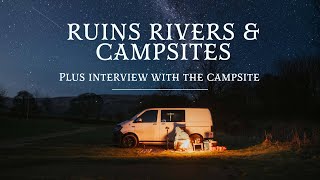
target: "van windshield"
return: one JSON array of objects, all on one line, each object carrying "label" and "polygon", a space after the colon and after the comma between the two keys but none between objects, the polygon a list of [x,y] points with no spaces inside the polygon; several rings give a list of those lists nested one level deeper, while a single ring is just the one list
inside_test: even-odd
[{"label": "van windshield", "polygon": [[143,112],[142,111],[133,116],[130,120],[134,120],[137,119],[138,115],[139,115]]}]

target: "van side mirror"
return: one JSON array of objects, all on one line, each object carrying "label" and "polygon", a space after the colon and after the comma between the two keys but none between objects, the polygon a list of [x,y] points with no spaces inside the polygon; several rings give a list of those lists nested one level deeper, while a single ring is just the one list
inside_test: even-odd
[{"label": "van side mirror", "polygon": [[138,118],[133,122],[137,123],[141,123],[142,121],[142,119],[140,118]]}]

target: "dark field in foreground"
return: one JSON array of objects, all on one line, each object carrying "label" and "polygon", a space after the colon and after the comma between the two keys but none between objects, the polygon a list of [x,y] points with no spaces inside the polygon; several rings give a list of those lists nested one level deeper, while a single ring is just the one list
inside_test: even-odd
[{"label": "dark field in foreground", "polygon": [[[261,140],[248,138],[234,138],[250,146],[245,148],[239,148],[228,145],[228,141],[221,140],[230,150],[222,152],[176,152],[172,150],[166,150],[161,146],[149,146],[132,149],[125,149],[114,146],[111,142],[111,126],[98,126],[89,131],[38,140],[13,148],[0,148],[0,169],[1,167],[0,179],[175,179],[179,178],[188,179],[232,179],[236,178],[243,179],[267,179],[271,178],[282,179],[311,179],[320,175],[320,156],[319,149],[315,147],[305,147],[299,148],[288,143],[277,143],[269,144],[261,143]],[[252,145],[255,141],[257,145]]]},{"label": "dark field in foreground", "polygon": [[207,152],[181,152],[165,151],[153,148],[153,152],[144,154],[142,148],[132,149],[120,149],[115,147],[103,146],[89,146],[65,147],[49,147],[44,148],[36,147],[28,147],[15,152],[7,153],[2,152],[1,163],[0,167],[2,168],[1,179],[11,178],[20,179],[26,178],[67,179],[89,178],[116,179],[159,179],[168,178],[203,179],[207,177],[212,177],[225,179],[236,178],[255,179],[280,178],[284,179],[291,178],[295,179],[298,178],[310,179],[319,175],[320,157],[309,152],[301,152],[293,151],[290,147],[273,145],[268,146],[260,145],[241,150],[231,150],[219,153]]}]

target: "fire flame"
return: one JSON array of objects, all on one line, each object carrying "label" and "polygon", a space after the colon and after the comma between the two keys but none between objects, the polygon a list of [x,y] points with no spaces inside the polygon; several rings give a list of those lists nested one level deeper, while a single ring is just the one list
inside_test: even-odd
[{"label": "fire flame", "polygon": [[190,145],[190,140],[183,140],[183,141],[180,147],[182,149],[188,149]]}]

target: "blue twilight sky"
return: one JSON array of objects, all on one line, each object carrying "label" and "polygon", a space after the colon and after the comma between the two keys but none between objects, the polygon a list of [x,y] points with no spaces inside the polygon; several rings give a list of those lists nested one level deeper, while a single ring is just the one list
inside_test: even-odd
[{"label": "blue twilight sky", "polygon": [[[98,60],[95,53],[96,48],[102,41],[98,40],[93,42],[85,41],[67,41],[68,35],[68,23],[125,23],[129,24],[135,22],[141,23],[141,38],[138,44],[146,43],[147,32],[143,32],[149,23],[217,23],[221,25],[228,22],[234,22],[236,38],[231,42],[231,56],[232,72],[260,73],[275,72],[274,64],[278,61],[297,57],[314,55],[317,51],[313,44],[313,39],[316,38],[315,31],[319,15],[312,1],[306,0],[201,0],[196,1],[192,0],[141,0],[137,1],[131,0],[37,0],[0,0],[0,87],[6,89],[9,96],[13,96],[20,90],[28,90],[32,92],[37,92],[41,96],[63,96],[76,95],[86,92],[92,92],[100,94],[113,93],[112,88],[153,88],[159,85],[154,83],[110,82],[59,82],[59,72],[67,72],[71,73],[84,72],[107,73],[124,72],[186,72],[184,67],[192,65],[193,61],[180,62],[179,60],[173,62],[162,59],[156,62],[152,61],[138,61],[132,62],[116,61],[106,62]],[[257,41],[244,41],[240,31],[247,22],[256,22],[261,30]],[[132,92],[122,92],[127,94]]]}]

